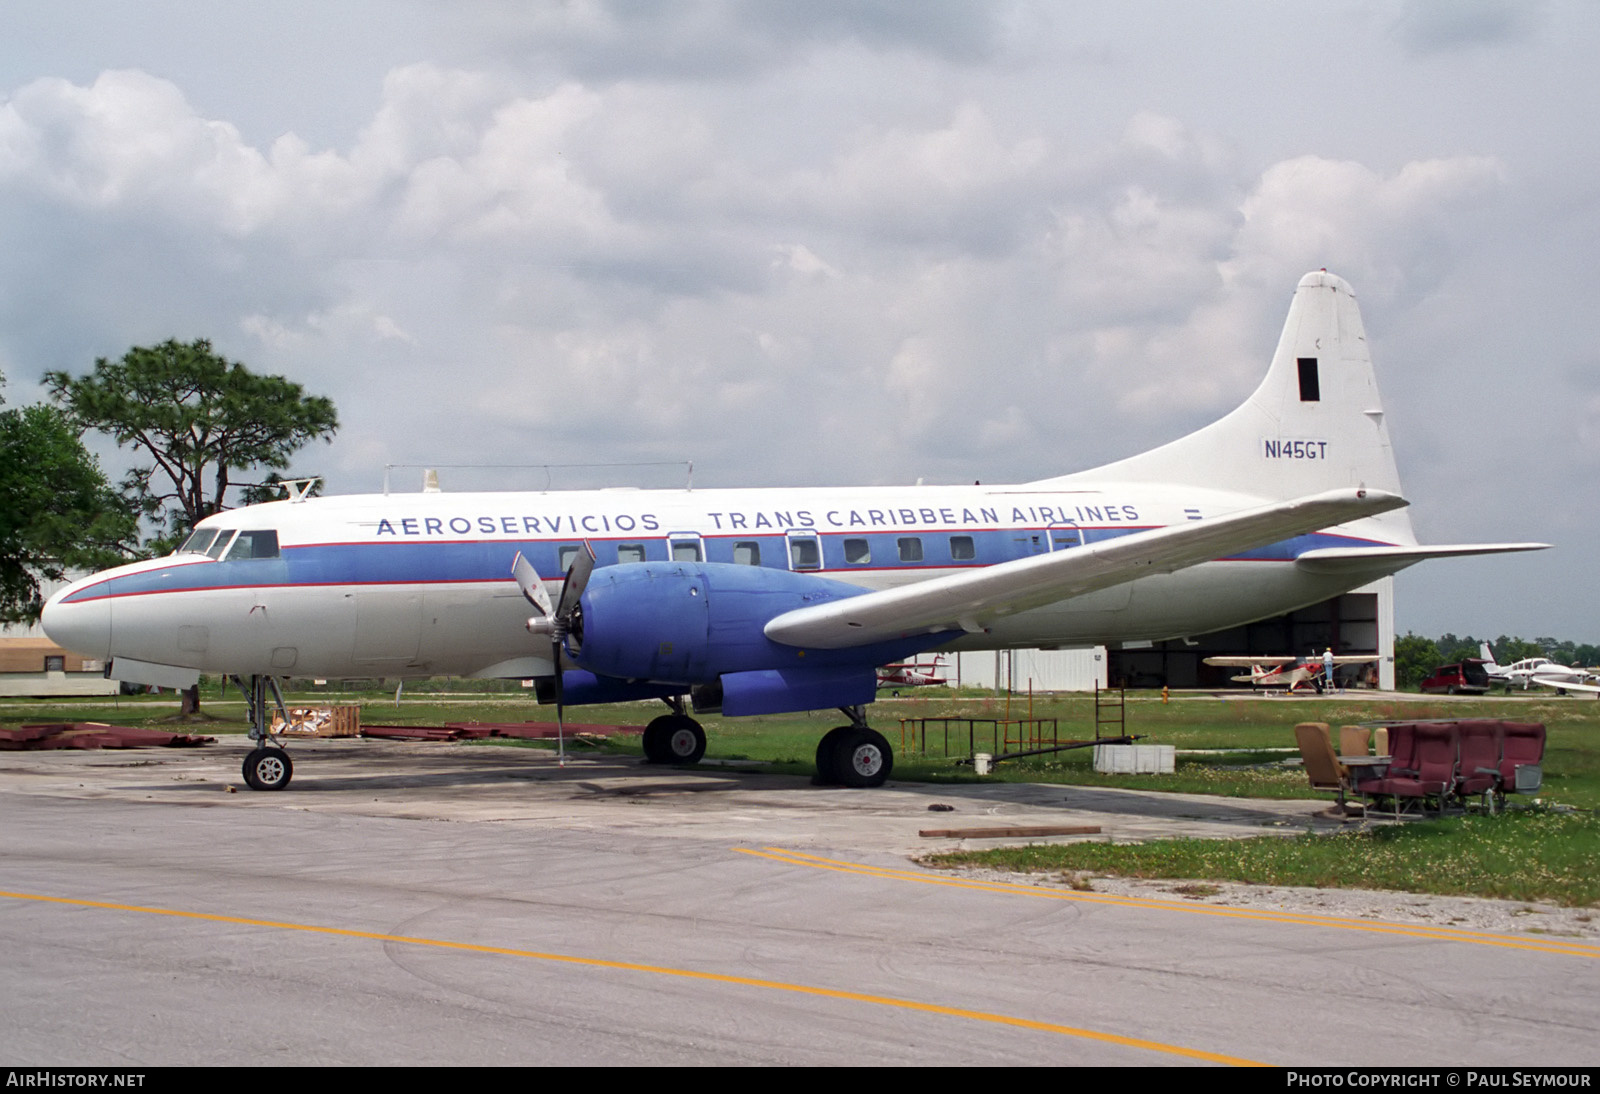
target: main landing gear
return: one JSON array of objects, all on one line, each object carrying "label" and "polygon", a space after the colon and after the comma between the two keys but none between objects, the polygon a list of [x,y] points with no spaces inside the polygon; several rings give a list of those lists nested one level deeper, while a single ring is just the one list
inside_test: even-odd
[{"label": "main landing gear", "polygon": [[275,677],[252,675],[247,685],[239,675],[230,678],[248,700],[249,736],[257,745],[245,758],[242,767],[243,779],[251,789],[261,791],[283,790],[292,779],[293,766],[288,754],[269,733],[268,694],[281,712],[285,707]]},{"label": "main landing gear", "polygon": [[646,760],[652,764],[683,765],[699,763],[706,749],[706,735],[697,721],[678,710],[671,714],[663,715],[650,722],[644,732],[642,742]]},{"label": "main landing gear", "polygon": [[887,739],[880,733],[866,725],[862,707],[839,708],[852,720],[851,724],[830,730],[819,742],[816,752],[817,781],[824,785],[839,785],[855,788],[872,788],[883,786],[893,770],[893,751]]}]

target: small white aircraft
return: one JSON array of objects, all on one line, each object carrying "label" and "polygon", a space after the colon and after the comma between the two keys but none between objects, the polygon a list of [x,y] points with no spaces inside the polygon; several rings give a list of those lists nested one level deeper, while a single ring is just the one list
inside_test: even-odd
[{"label": "small white aircraft", "polygon": [[[1222,667],[1249,667],[1250,673],[1231,677],[1236,682],[1250,682],[1253,686],[1266,688],[1281,687],[1292,692],[1303,684],[1311,684],[1320,694],[1329,683],[1326,679],[1327,656],[1312,654],[1304,657],[1287,656],[1217,656],[1204,658],[1204,664]],[[1335,666],[1370,663],[1377,660],[1376,655],[1335,655],[1332,659]]]},{"label": "small white aircraft", "polygon": [[1542,656],[1525,658],[1506,666],[1500,666],[1495,661],[1489,644],[1485,641],[1480,644],[1480,651],[1486,662],[1483,666],[1492,683],[1503,683],[1508,688],[1519,684],[1525,691],[1533,686],[1544,686],[1564,692],[1569,690],[1596,694],[1600,698],[1600,677],[1584,668],[1574,666],[1570,667]]},{"label": "small white aircraft", "polygon": [[1569,669],[1559,661],[1550,661],[1549,657],[1525,657],[1508,665],[1496,664],[1490,643],[1478,643],[1478,653],[1483,653],[1483,672],[1487,673],[1491,683],[1500,683],[1508,689],[1515,685],[1521,685],[1523,690],[1541,685],[1547,688],[1566,688],[1594,684],[1594,674],[1585,669]]},{"label": "small white aircraft", "polygon": [[937,650],[1141,643],[1208,633],[1307,606],[1429,558],[1538,549],[1543,543],[1419,546],[1406,513],[1361,318],[1349,284],[1323,270],[1301,279],[1266,379],[1238,409],[1186,438],[1097,469],[1010,486],[309,496],[219,513],[202,521],[173,556],[118,567],[67,586],[44,607],[43,628],[59,645],[112,662],[111,675],[128,681],[187,687],[202,672],[227,675],[250,696],[253,749],[243,771],[257,790],[288,785],[289,756],[267,738],[267,705],[280,677],[468,676],[541,679],[543,696],[563,705],[659,698],[671,709],[646,729],[644,750],[652,761],[697,762],[705,734],[686,709],[736,716],[839,707],[849,722],[824,735],[816,751],[820,778],[857,786],[881,785],[892,769],[892,749],[865,721],[880,666]]}]

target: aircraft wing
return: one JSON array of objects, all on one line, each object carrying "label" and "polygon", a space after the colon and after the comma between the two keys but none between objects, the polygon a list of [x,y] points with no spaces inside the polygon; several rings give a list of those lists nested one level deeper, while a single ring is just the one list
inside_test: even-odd
[{"label": "aircraft wing", "polygon": [[1153,574],[1170,572],[1407,505],[1402,497],[1385,491],[1345,488],[1117,538],[790,611],[769,620],[763,631],[768,638],[787,645],[839,650],[907,636],[951,630],[980,631],[993,619],[1122,584]]},{"label": "aircraft wing", "polygon": [[1593,682],[1576,682],[1556,677],[1542,677],[1536,674],[1531,677],[1531,682],[1535,685],[1562,690],[1584,692],[1600,695],[1600,684]]},{"label": "aircraft wing", "polygon": [[1548,549],[1551,545],[1537,542],[1517,543],[1390,546],[1354,548],[1318,548],[1301,553],[1296,559],[1297,566],[1313,573],[1335,573],[1373,569],[1391,571],[1428,559]]},{"label": "aircraft wing", "polygon": [[1236,656],[1216,656],[1204,658],[1204,664],[1221,667],[1253,667],[1259,665],[1281,665],[1295,662],[1298,658],[1291,656],[1264,656],[1258,657]]}]

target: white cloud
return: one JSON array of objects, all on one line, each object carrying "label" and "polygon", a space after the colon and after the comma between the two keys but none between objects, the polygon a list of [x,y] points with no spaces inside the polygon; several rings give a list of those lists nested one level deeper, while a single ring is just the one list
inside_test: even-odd
[{"label": "white cloud", "polygon": [[[228,354],[335,397],[346,425],[336,446],[317,455],[343,489],[376,485],[376,463],[696,458],[701,483],[1018,479],[1082,467],[1164,440],[1230,407],[1259,377],[1294,282],[1323,265],[1354,282],[1380,350],[1454,356],[1481,381],[1506,356],[1565,396],[1549,463],[1594,465],[1595,412],[1547,362],[1580,367],[1593,150],[1548,136],[1592,129],[1570,73],[1596,32],[1580,8],[1550,5],[1529,22],[1488,4],[1457,18],[1409,7],[1399,27],[1377,26],[1393,6],[1263,17],[1258,42],[1224,11],[1148,21],[1120,6],[1060,13],[1029,5],[824,3],[791,10],[729,0],[654,7],[586,1],[562,5],[478,4],[450,17],[413,17],[445,33],[401,37],[361,94],[332,101],[303,86],[290,99],[322,108],[310,129],[264,85],[246,122],[206,72],[178,64],[27,71],[0,107],[0,355],[15,393],[41,368],[75,368],[138,343],[213,335]],[[1393,421],[1425,420],[1398,441],[1430,488],[1460,466],[1419,369],[1383,379]],[[1441,91],[1436,73],[1389,44],[1390,30],[1418,53],[1468,41],[1494,46],[1493,61]],[[1476,419],[1482,461],[1515,466],[1532,425]],[[1576,33],[1562,68],[1530,70],[1548,14]],[[284,53],[283,80],[323,84]],[[1495,294],[1494,279],[1515,287],[1515,306]],[[1516,498],[1473,511],[1516,512]]]}]

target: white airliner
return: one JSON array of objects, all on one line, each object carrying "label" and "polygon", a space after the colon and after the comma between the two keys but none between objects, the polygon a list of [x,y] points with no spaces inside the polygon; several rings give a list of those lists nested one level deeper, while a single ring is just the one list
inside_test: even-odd
[{"label": "white airliner", "polygon": [[203,520],[175,554],[106,571],[62,589],[44,608],[43,625],[54,642],[112,663],[119,679],[186,687],[202,672],[228,675],[249,692],[257,747],[244,764],[250,786],[275,790],[290,781],[289,757],[265,738],[267,702],[277,677],[467,676],[544,679],[560,705],[660,697],[671,709],[646,730],[645,754],[661,763],[699,760],[705,735],[686,709],[736,716],[839,707],[849,720],[818,743],[819,776],[853,786],[881,785],[893,766],[889,743],[865,723],[879,667],[934,650],[1107,645],[1200,635],[1313,604],[1428,558],[1543,548],[1537,543],[1418,546],[1406,513],[1360,315],[1349,284],[1323,270],[1301,279],[1266,379],[1237,410],[1183,439],[1101,468],[1015,485],[380,495],[294,499],[224,512]]}]

